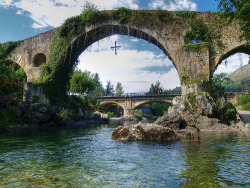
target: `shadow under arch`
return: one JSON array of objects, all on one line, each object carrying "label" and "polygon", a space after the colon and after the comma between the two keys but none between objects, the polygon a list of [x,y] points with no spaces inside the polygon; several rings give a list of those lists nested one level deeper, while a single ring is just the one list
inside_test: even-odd
[{"label": "shadow under arch", "polygon": [[161,103],[172,104],[172,101],[170,100],[151,100],[149,101],[144,101],[140,103],[133,107],[133,109],[136,109],[146,104],[157,102],[157,103]]},{"label": "shadow under arch", "polygon": [[102,107],[105,107],[109,105],[115,104],[124,109],[124,105],[121,104],[121,103],[113,101],[109,101],[111,102],[106,102],[100,103],[101,108]]}]

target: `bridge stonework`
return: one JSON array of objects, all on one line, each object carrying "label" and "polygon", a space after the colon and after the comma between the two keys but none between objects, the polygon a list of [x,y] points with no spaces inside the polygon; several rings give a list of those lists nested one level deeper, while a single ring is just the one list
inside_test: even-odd
[{"label": "bridge stonework", "polygon": [[[118,34],[132,36],[146,40],[158,46],[172,61],[176,68],[180,78],[182,87],[182,95],[192,92],[206,91],[209,92],[211,87],[211,79],[216,67],[220,64],[222,60],[237,52],[243,52],[250,54],[250,49],[245,47],[245,40],[240,40],[239,37],[242,33],[239,25],[235,20],[230,24],[218,25],[218,28],[215,24],[221,20],[216,14],[209,12],[197,12],[196,17],[201,18],[209,27],[211,26],[217,35],[212,41],[212,48],[202,48],[201,50],[187,51],[182,48],[184,44],[184,36],[186,32],[191,29],[190,22],[166,22],[164,27],[159,27],[152,25],[139,26],[128,24],[121,24],[116,20],[111,20],[91,26],[86,26],[82,33],[72,37],[71,44],[71,50],[74,51],[75,56],[69,59],[75,62],[82,52],[93,43],[111,35]],[[39,66],[45,63],[47,63],[51,42],[56,32],[56,28],[52,30],[24,40],[17,46],[9,56],[8,59],[13,61],[20,65],[25,71],[28,77],[28,81],[37,80],[39,76]],[[201,76],[203,80],[199,82],[191,82]],[[189,82],[182,79],[188,77]]]},{"label": "bridge stonework", "polygon": [[100,101],[100,105],[104,107],[105,106],[111,104],[116,104],[124,109],[124,116],[128,116],[129,115],[131,110],[136,109],[141,106],[148,103],[155,102],[160,102],[169,103],[171,104],[174,97],[179,96],[181,95],[179,94],[166,94],[164,95],[147,95],[129,96],[119,96],[97,97],[97,101],[98,99]]}]

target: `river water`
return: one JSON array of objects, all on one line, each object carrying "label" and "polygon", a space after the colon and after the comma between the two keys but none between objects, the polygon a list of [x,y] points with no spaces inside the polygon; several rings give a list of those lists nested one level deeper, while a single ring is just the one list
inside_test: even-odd
[{"label": "river water", "polygon": [[118,125],[89,125],[84,128],[50,128],[26,130],[0,135],[0,187],[172,187],[250,187],[250,133],[239,132],[221,133],[201,133],[200,135],[202,140],[199,142],[187,140],[164,143],[112,141],[111,136],[112,132]]}]

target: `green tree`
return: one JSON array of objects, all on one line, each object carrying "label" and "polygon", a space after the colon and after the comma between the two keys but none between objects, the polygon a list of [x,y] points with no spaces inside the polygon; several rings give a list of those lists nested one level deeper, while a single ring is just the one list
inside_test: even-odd
[{"label": "green tree", "polygon": [[217,0],[215,1],[219,1],[218,10],[225,13],[224,15],[225,17],[229,17],[231,22],[234,18],[241,20],[240,21],[240,23],[242,31],[244,31],[243,35],[245,38],[247,42],[248,46],[250,46],[250,5],[250,1],[248,0]]},{"label": "green tree", "polygon": [[6,63],[2,62],[1,64],[0,62],[0,95],[2,96],[7,95],[11,93],[16,93],[18,98],[22,98],[23,94],[23,88],[25,81],[26,83],[27,78],[26,74],[22,68],[15,68],[18,70],[16,70],[12,67],[19,67],[15,65],[12,65],[15,63],[13,63],[8,66],[7,67]]},{"label": "green tree", "polygon": [[212,80],[212,91],[219,91],[217,90],[221,91],[224,91],[225,87],[225,86],[222,85],[223,81],[226,79],[227,73],[222,73],[218,74],[214,74]]},{"label": "green tree", "polygon": [[158,80],[155,85],[153,84],[151,84],[151,86],[149,90],[149,94],[158,94],[158,90],[159,92],[162,91],[163,91],[163,89],[160,82]]},{"label": "green tree", "polygon": [[70,81],[70,87],[69,91],[73,93],[78,93],[80,94],[87,93],[95,89],[94,75],[89,71],[85,70],[83,73],[81,70],[75,70],[73,75]]},{"label": "green tree", "polygon": [[111,84],[111,81],[107,81],[107,84],[105,90],[105,94],[108,95],[113,95],[114,93],[114,85]]},{"label": "green tree", "polygon": [[116,86],[115,92],[116,90],[116,95],[120,96],[120,95],[124,93],[122,84],[119,82],[118,82]]}]

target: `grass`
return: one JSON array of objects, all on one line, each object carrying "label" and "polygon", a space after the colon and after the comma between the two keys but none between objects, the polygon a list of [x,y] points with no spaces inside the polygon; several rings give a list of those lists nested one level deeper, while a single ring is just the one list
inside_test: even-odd
[{"label": "grass", "polygon": [[250,111],[250,102],[246,104],[241,106],[240,110],[246,111]]}]

